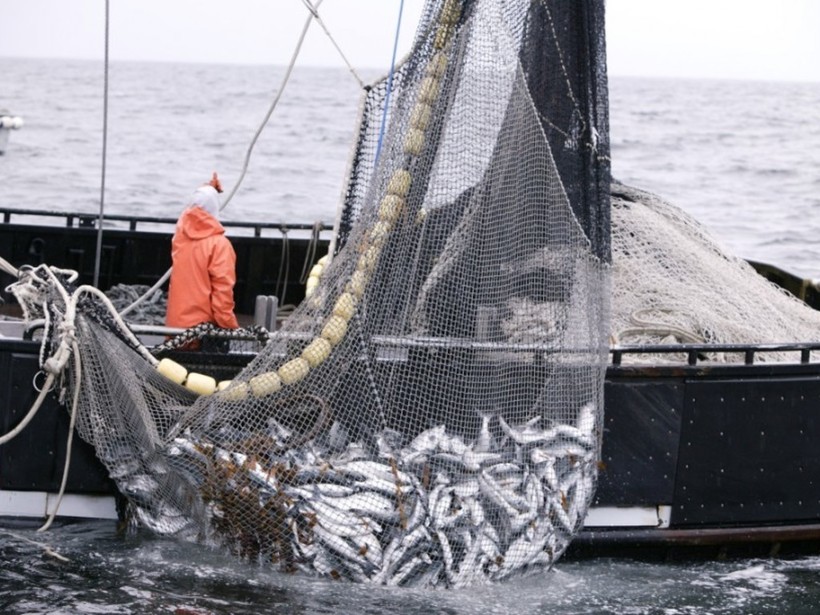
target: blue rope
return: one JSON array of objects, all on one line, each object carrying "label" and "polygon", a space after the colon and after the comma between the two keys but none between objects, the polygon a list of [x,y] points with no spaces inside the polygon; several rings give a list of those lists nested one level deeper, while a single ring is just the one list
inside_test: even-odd
[{"label": "blue rope", "polygon": [[394,71],[402,16],[404,3],[404,0],[401,0],[399,14],[397,23],[390,69],[388,76],[387,91],[383,112],[374,163],[378,163],[378,161],[382,145],[386,124],[386,120],[391,96]]}]

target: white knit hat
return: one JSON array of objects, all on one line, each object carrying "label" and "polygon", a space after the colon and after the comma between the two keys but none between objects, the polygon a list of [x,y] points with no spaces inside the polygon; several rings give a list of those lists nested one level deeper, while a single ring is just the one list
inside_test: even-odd
[{"label": "white knit hat", "polygon": [[203,185],[196,189],[189,199],[187,206],[199,206],[219,220],[220,201],[218,192],[212,185]]}]

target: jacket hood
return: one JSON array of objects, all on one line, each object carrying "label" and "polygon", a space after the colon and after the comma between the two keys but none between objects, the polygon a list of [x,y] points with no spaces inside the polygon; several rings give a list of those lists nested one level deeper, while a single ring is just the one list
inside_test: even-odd
[{"label": "jacket hood", "polygon": [[217,219],[200,206],[192,206],[184,210],[177,223],[177,232],[182,234],[189,239],[201,239],[215,235],[224,234],[226,230]]},{"label": "jacket hood", "polygon": [[199,206],[219,220],[220,214],[220,201],[219,194],[213,186],[207,184],[197,188],[188,199],[186,206]]}]

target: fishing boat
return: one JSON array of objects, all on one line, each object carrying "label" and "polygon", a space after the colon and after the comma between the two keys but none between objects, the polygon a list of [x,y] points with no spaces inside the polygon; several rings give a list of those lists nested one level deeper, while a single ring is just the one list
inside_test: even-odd
[{"label": "fishing boat", "polygon": [[[153,282],[168,266],[170,232],[138,230],[137,225],[168,223],[157,219],[111,219],[127,228],[105,230],[101,251],[90,247],[101,235],[92,218],[71,215],[58,231],[11,222],[20,212],[7,210],[3,228],[13,235],[3,258],[25,263],[10,286],[26,321],[0,342],[7,382],[4,433],[17,431],[23,415],[34,418],[14,440],[3,436],[0,515],[26,517],[63,516],[122,519],[161,534],[194,539],[212,537],[238,555],[335,578],[400,585],[455,586],[549,568],[563,554],[673,553],[696,548],[716,555],[816,551],[820,543],[820,501],[813,494],[820,467],[813,445],[820,429],[813,407],[820,382],[819,343],[810,339],[820,317],[805,302],[817,289],[801,281],[801,298],[777,289],[751,266],[716,250],[701,227],[654,196],[610,180],[602,2],[498,3],[430,1],[413,58],[398,77],[368,89],[343,209],[332,230],[318,226],[273,238],[265,225],[237,225],[234,240],[239,257],[237,305],[245,324],[264,322],[267,332],[182,331],[183,345],[162,340],[174,331],[126,324],[101,291],[83,284],[92,265],[103,274],[99,286]],[[286,319],[273,318],[269,297],[292,310]],[[180,349],[193,333],[204,339],[197,353]],[[549,77],[561,65],[565,80]]]},{"label": "fishing boat", "polygon": [[8,111],[4,109],[0,109],[0,155],[4,154],[8,147],[9,138],[12,131],[22,128],[24,123],[21,117],[13,115]]},{"label": "fishing boat", "polygon": [[[794,360],[780,364],[760,363],[755,357],[774,348],[771,344],[724,345],[692,344],[612,346],[605,384],[605,431],[597,492],[582,528],[565,557],[720,557],[817,552],[820,547],[820,502],[809,494],[820,479],[820,461],[813,444],[820,435],[815,406],[820,394],[820,362],[812,358],[820,343],[779,344]],[[333,233],[330,225],[226,224],[238,257],[237,309],[241,323],[277,325],[255,311],[259,297],[275,296],[280,307],[304,298],[306,278],[318,255],[326,253]],[[69,417],[54,397],[49,397],[45,408],[16,440],[4,445],[0,473],[0,515],[8,522],[41,523],[56,501],[69,431]],[[3,256],[37,265],[42,261],[79,271],[83,282],[93,279],[96,218],[82,214],[0,209]],[[105,219],[103,286],[145,287],[159,278],[169,265],[173,219],[116,216]],[[41,324],[27,325],[21,320],[11,297],[5,296],[5,320],[0,320],[0,371],[4,372],[2,433],[12,430],[35,400],[38,380]],[[90,445],[80,441],[73,446],[67,492],[59,509],[61,519],[119,519],[116,487]],[[196,371],[228,379],[253,357],[253,352],[217,353],[176,352],[173,357]],[[751,262],[758,274],[816,309],[820,306],[818,285],[765,263]],[[135,327],[148,343],[159,344],[167,333],[164,327],[137,323]],[[648,364],[628,360],[649,353],[669,358]],[[734,362],[709,361],[714,352],[727,352]],[[261,260],[272,264],[265,272],[253,264]]]}]

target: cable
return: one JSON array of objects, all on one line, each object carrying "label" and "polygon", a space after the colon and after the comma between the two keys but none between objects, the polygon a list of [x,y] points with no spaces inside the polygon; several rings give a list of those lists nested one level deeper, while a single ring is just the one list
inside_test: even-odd
[{"label": "cable", "polygon": [[6,272],[15,277],[19,277],[19,270],[12,265],[4,258],[0,257],[0,269]]},{"label": "cable", "polygon": [[42,548],[45,555],[52,557],[62,562],[66,563],[71,561],[70,559],[54,551],[49,545],[39,542],[31,540],[18,534],[5,530],[0,530],[0,534],[4,534],[22,542]]},{"label": "cable", "polygon": [[318,11],[319,1],[315,6],[311,4],[309,0],[302,0],[303,2],[324,31],[333,45],[336,49],[347,66],[351,73],[358,82],[361,88],[365,88],[365,84],[348,60],[335,40],[319,15]]},{"label": "cable", "polygon": [[[246,153],[239,178],[223,202],[220,206],[220,212],[226,207],[239,188],[247,172],[252,152],[264,128],[267,124],[283,93],[299,54],[316,9],[324,0],[318,0],[310,15],[306,20],[279,89],[264,118],[254,135]],[[148,297],[168,280],[173,268],[169,268],[155,285],[120,313],[121,317],[130,312],[142,303]]]},{"label": "cable", "polygon": [[401,0],[399,14],[397,24],[391,61],[390,70],[388,76],[387,90],[380,129],[375,156],[374,164],[378,162],[380,152],[383,140],[384,133],[386,125],[387,116],[392,90],[393,79],[395,68],[396,57],[402,17],[403,12],[404,0]]},{"label": "cable", "polygon": [[262,122],[258,128],[249,146],[244,159],[243,167],[238,180],[220,207],[220,212],[224,209],[233,197],[244,178],[248,168],[251,155],[256,143],[277,105],[284,91],[285,87],[288,82],[310,25],[316,13],[315,11],[323,0],[318,0],[315,7],[311,6],[311,14],[306,20],[281,84],[278,91],[267,112]]}]

